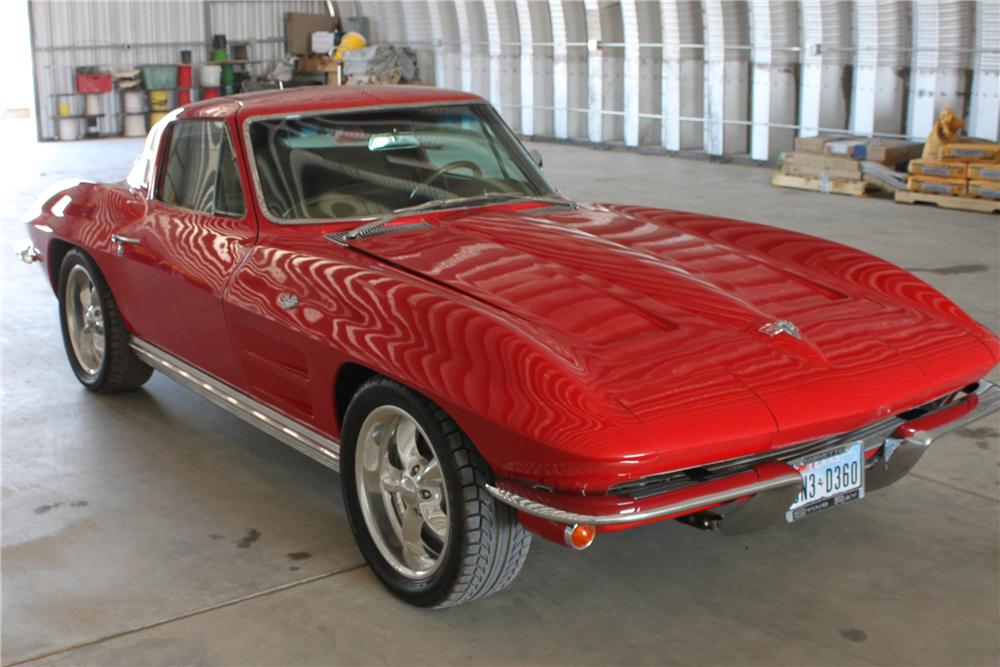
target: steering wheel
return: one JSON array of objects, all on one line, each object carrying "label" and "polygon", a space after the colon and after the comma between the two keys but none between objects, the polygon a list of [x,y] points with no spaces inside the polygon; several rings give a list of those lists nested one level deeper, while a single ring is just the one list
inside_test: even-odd
[{"label": "steering wheel", "polygon": [[474,178],[480,179],[483,175],[481,168],[476,163],[466,160],[458,160],[447,164],[439,168],[427,178],[422,181],[422,185],[430,185],[443,175],[452,171],[459,169],[467,169],[471,171]]},{"label": "steering wheel", "polygon": [[[297,218],[300,213],[303,218],[346,218],[384,212],[380,207],[378,211],[373,211],[373,202],[366,198],[353,195],[324,192],[294,203],[283,212],[281,217],[286,218],[294,214]],[[314,212],[314,208],[320,209]]]},{"label": "steering wheel", "polygon": [[483,175],[481,168],[476,163],[466,160],[457,160],[444,165],[436,170],[419,184],[413,188],[409,195],[409,199],[413,199],[421,189],[430,185],[443,175],[452,171],[459,169],[467,169],[471,171],[474,178],[481,179]]}]

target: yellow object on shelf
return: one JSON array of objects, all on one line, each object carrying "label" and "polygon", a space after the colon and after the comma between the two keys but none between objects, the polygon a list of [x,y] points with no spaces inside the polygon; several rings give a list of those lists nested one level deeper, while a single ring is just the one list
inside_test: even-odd
[{"label": "yellow object on shelf", "polygon": [[992,162],[997,160],[1000,155],[1000,145],[996,144],[967,142],[958,142],[941,145],[940,158],[946,160],[965,162]]},{"label": "yellow object on shelf", "polygon": [[168,111],[153,111],[149,113],[149,126],[151,127],[161,120],[161,119],[167,115]]},{"label": "yellow object on shelf", "polygon": [[150,109],[153,111],[165,111],[169,110],[169,93],[165,90],[149,90],[149,99]]},{"label": "yellow object on shelf", "polygon": [[360,49],[367,46],[367,41],[363,35],[357,32],[347,32],[341,39],[340,43],[333,56],[336,61],[342,61],[344,52]]},{"label": "yellow object on shelf", "polygon": [[985,199],[1000,200],[1000,182],[994,181],[973,180],[968,182],[968,194],[973,197]]},{"label": "yellow object on shelf", "polygon": [[934,176],[948,178],[966,178],[966,164],[962,162],[952,162],[940,160],[926,159],[916,159],[910,161],[908,167],[908,173],[912,175]]},{"label": "yellow object on shelf", "polygon": [[968,166],[968,178],[974,180],[991,180],[1000,181],[1000,164],[996,163],[970,163]]},{"label": "yellow object on shelf", "polygon": [[918,175],[908,177],[907,186],[908,191],[940,195],[963,196],[967,193],[967,181],[963,178],[945,178],[930,176],[922,176]]},{"label": "yellow object on shelf", "polygon": [[64,118],[68,117],[72,115],[70,102],[66,101],[59,101],[58,106],[58,115]]}]

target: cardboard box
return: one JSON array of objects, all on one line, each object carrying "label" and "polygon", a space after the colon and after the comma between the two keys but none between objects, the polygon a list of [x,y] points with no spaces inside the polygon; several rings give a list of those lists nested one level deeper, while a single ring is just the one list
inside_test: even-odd
[{"label": "cardboard box", "polygon": [[313,55],[299,58],[297,62],[296,69],[302,72],[336,72],[340,65],[329,56],[321,55]]},{"label": "cardboard box", "polygon": [[898,165],[921,157],[923,150],[924,143],[897,139],[873,139],[868,141],[867,148],[867,160],[889,165]]},{"label": "cardboard box", "polygon": [[313,32],[321,31],[332,32],[340,26],[337,18],[326,15],[288,12],[285,16],[285,36],[286,52],[295,55],[308,55],[311,51],[311,36]]},{"label": "cardboard box", "polygon": [[983,143],[967,143],[957,142],[942,145],[940,153],[940,159],[967,162],[996,162],[1000,154],[1000,145]]},{"label": "cardboard box", "polygon": [[974,163],[968,163],[968,170],[967,177],[972,180],[993,180],[1000,181],[1000,164],[996,163]]},{"label": "cardboard box", "polygon": [[825,154],[843,157],[847,157],[858,160],[867,159],[867,141],[863,139],[857,139],[851,138],[827,142],[824,147]]},{"label": "cardboard box", "polygon": [[802,153],[823,154],[826,143],[845,138],[841,135],[820,135],[809,137],[796,137],[794,141],[794,151],[797,153]]},{"label": "cardboard box", "polygon": [[960,162],[926,159],[914,159],[909,162],[908,169],[908,173],[912,175],[919,175],[940,177],[947,178],[966,178],[966,163]]},{"label": "cardboard box", "polygon": [[918,192],[930,194],[941,195],[964,196],[967,192],[967,181],[963,178],[944,178],[929,176],[922,176],[918,175],[909,177],[907,183],[907,190],[914,192]]},{"label": "cardboard box", "polygon": [[971,180],[968,184],[968,194],[973,197],[985,199],[1000,200],[1000,181]]},{"label": "cardboard box", "polygon": [[782,155],[782,172],[793,175],[819,177],[824,176],[848,180],[861,180],[860,162],[849,158],[829,156],[812,153],[791,152]]}]

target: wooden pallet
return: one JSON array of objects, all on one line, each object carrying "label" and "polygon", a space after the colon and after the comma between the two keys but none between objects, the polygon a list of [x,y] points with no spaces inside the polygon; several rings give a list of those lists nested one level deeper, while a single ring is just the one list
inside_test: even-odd
[{"label": "wooden pallet", "polygon": [[941,207],[983,213],[1000,213],[1000,201],[976,198],[941,195],[900,190],[895,193],[895,202],[909,204],[922,203],[933,204]]},{"label": "wooden pallet", "polygon": [[831,178],[801,176],[775,172],[772,177],[771,182],[773,186],[799,189],[817,192],[857,196],[865,196],[868,184],[862,180],[846,180]]}]

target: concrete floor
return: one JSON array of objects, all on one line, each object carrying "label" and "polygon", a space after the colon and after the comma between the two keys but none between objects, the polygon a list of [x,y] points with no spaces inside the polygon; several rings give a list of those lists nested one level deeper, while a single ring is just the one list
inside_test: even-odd
[{"label": "concrete floor", "polygon": [[[10,252],[24,237],[17,215],[49,183],[75,175],[114,180],[125,174],[141,142],[130,140],[33,145],[30,127],[5,121],[0,131],[6,150],[0,167],[3,286],[2,359],[2,659],[4,664],[528,664],[996,664],[1000,661],[998,423],[996,417],[936,444],[913,475],[888,490],[796,524],[738,538],[702,533],[672,521],[605,538],[581,554],[536,539],[524,571],[509,590],[478,604],[440,612],[410,609],[387,594],[364,565],[346,525],[337,476],[158,375],[135,394],[106,398],[84,392],[69,370],[60,341],[55,299],[37,268],[15,263]],[[997,217],[774,189],[764,169],[543,144],[547,175],[570,196],[586,200],[625,201],[739,217],[812,233],[860,247],[913,269],[996,330],[1000,311],[1000,232]]]}]

